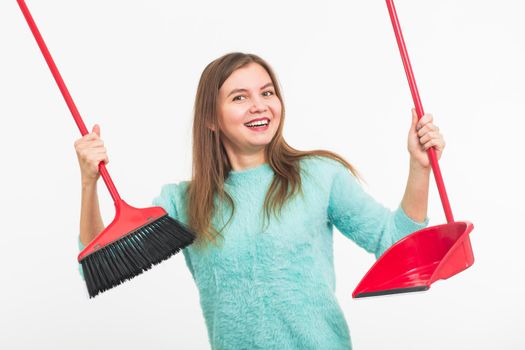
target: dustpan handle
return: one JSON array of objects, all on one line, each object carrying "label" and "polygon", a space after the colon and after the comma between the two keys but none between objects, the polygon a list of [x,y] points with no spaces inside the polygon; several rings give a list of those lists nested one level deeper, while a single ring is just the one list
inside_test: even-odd
[{"label": "dustpan handle", "polygon": [[[419,120],[424,115],[424,111],[419,94],[414,76],[405,44],[395,8],[393,0],[386,0],[387,5],[398,45],[414,103]],[[453,216],[440,169],[434,147],[430,147],[427,152],[433,172],[448,224],[454,222]]]},{"label": "dustpan handle", "polygon": [[[64,82],[44,41],[29,10],[26,5],[24,0],[17,0],[17,1],[28,24],[46,61],[57,84],[76,123],[83,137],[84,136],[89,133]],[[108,189],[116,205],[121,201],[120,195],[116,189],[103,161],[99,162],[99,170]]]}]

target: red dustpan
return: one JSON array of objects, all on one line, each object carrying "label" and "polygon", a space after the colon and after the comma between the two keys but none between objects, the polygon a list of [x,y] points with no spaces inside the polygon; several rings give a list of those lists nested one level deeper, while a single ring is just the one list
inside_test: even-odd
[{"label": "red dustpan", "polygon": [[[402,239],[390,247],[376,262],[360,282],[352,294],[354,298],[428,290],[431,284],[440,279],[446,279],[466,269],[474,263],[474,258],[469,236],[473,228],[473,223],[465,221],[454,221],[438,162],[434,149],[430,147],[428,154],[431,165],[445,213],[447,224],[429,227],[411,234]],[[397,16],[394,5],[392,0],[386,0],[387,5],[417,113],[419,119],[424,113]]]}]

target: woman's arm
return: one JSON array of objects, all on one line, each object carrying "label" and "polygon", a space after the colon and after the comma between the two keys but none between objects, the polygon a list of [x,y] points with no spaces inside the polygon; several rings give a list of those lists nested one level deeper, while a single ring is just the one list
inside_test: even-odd
[{"label": "woman's arm", "polygon": [[95,237],[99,233],[103,231],[105,227],[101,217],[99,206],[97,191],[97,182],[83,182],[82,185],[81,210],[80,219],[80,241],[84,247],[89,244]]},{"label": "woman's arm", "polygon": [[445,146],[445,142],[441,133],[439,133],[439,128],[433,124],[433,118],[431,114],[426,114],[418,121],[416,110],[412,108],[412,123],[408,137],[408,150],[410,154],[410,168],[405,192],[402,200],[401,205],[406,214],[412,219],[418,222],[423,221],[427,215],[428,202],[429,182],[431,168],[427,153],[427,149],[434,146],[437,158],[440,159],[443,150]]},{"label": "woman's arm", "polygon": [[81,199],[80,232],[79,240],[84,247],[88,244],[105,228],[101,217],[97,192],[97,182],[100,177],[98,165],[102,160],[106,165],[109,161],[104,143],[100,138],[100,126],[96,123],[92,132],[75,141],[75,148],[77,155],[81,172],[82,195]]}]

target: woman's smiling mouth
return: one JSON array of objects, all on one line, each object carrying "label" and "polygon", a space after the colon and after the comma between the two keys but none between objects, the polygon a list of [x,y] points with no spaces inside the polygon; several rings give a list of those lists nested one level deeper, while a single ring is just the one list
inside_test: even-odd
[{"label": "woman's smiling mouth", "polygon": [[268,129],[269,128],[270,120],[269,118],[258,118],[244,124],[246,126],[253,131],[264,131]]}]

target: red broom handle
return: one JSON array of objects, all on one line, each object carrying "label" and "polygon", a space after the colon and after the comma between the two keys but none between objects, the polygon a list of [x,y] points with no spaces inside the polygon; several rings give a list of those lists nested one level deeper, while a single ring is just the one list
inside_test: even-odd
[{"label": "red broom handle", "polygon": [[[394,5],[393,0],[386,0],[387,5],[401,56],[408,81],[418,117],[419,120],[424,114],[423,108],[414,76],[400,26]],[[454,222],[453,216],[440,169],[434,147],[430,147],[427,151],[442,203],[446,218],[448,223]]]},{"label": "red broom handle", "polygon": [[[24,0],[17,0],[17,1],[28,24],[46,61],[57,84],[76,123],[83,137],[84,136],[89,133],[64,82],[54,61],[27,7]],[[108,189],[115,203],[116,204],[121,201],[120,195],[116,189],[103,161],[99,162],[99,170]]]}]

